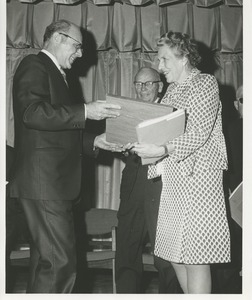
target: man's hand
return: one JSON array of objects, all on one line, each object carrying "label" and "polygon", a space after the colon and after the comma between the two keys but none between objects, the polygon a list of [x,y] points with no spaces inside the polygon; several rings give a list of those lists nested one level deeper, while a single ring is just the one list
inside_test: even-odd
[{"label": "man's hand", "polygon": [[120,114],[119,110],[122,108],[119,105],[111,104],[104,102],[95,101],[87,104],[86,105],[87,118],[89,119],[96,120],[101,120],[107,118],[114,118],[119,116]]},{"label": "man's hand", "polygon": [[94,144],[94,146],[98,148],[100,148],[108,151],[117,152],[121,152],[125,150],[123,146],[118,144],[112,143],[106,141],[106,134],[104,133],[95,137]]},{"label": "man's hand", "polygon": [[160,146],[152,144],[139,144],[135,143],[133,147],[131,149],[139,156],[143,158],[156,157],[161,157],[165,154],[165,150],[164,146]]}]

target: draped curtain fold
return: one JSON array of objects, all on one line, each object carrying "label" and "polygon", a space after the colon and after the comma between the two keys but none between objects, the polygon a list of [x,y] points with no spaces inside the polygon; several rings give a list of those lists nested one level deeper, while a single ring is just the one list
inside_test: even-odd
[{"label": "draped curtain fold", "polygon": [[193,6],[193,35],[194,39],[203,43],[207,46],[213,50],[220,50],[221,44],[221,39],[219,29],[220,17],[219,8],[217,7],[210,9],[203,9],[199,7],[195,6]]},{"label": "draped curtain fold", "polygon": [[213,50],[218,50],[222,52],[237,53],[242,51],[242,7],[222,5],[211,8],[204,8],[188,3],[180,3],[175,5],[160,7],[153,3],[142,7],[127,5],[116,3],[112,6],[97,6],[90,2],[84,2],[79,5],[56,5],[51,2],[40,2],[35,5],[23,4],[16,0],[12,0],[7,6],[8,10],[7,27],[7,47],[22,48],[28,47],[37,48],[41,48],[42,44],[43,34],[46,26],[56,19],[67,19],[93,33],[95,37],[97,46],[97,50],[106,50],[112,48],[120,52],[140,50],[143,52],[155,52],[157,39],[164,33],[169,30],[185,32],[189,34],[196,40],[204,43]]},{"label": "draped curtain fold", "polygon": [[237,31],[237,28],[241,29],[242,27],[242,10],[236,7],[221,6],[220,9],[221,19],[220,17],[221,23],[221,31],[220,29],[221,35],[222,44],[221,51],[223,52],[227,52],[231,53],[236,52],[241,52],[242,50],[242,30]]},{"label": "draped curtain fold", "polygon": [[[157,4],[158,5],[177,4],[179,2],[190,2],[198,6],[205,7],[211,7],[217,4],[224,4],[232,6],[242,6],[243,4],[243,0],[87,0],[95,4],[96,5],[107,5],[112,4],[116,1],[117,2],[128,4],[135,6],[142,6],[148,3],[153,2]],[[40,0],[41,1],[48,2],[52,2],[58,4],[71,5],[81,3],[82,3],[86,0]],[[18,0],[19,2],[24,3],[34,3],[40,1],[38,0]],[[6,1],[10,1],[12,0],[8,0]]]},{"label": "draped curtain fold", "polygon": [[[157,49],[156,44],[160,36],[169,30],[185,32],[191,35],[201,46],[201,51],[205,50],[206,64],[205,69],[214,73],[221,86],[227,86],[232,89],[233,96],[238,86],[242,84],[243,57],[242,52],[242,1],[236,0],[215,1],[209,0],[190,0],[186,1],[158,0],[154,1],[134,0],[112,1],[108,0],[72,1],[48,0],[44,1],[11,0],[7,1],[7,42],[6,73],[7,81],[6,94],[7,98],[6,111],[7,120],[6,129],[6,139],[9,146],[14,144],[14,121],[12,109],[12,76],[23,57],[31,53],[37,53],[42,47],[43,34],[47,25],[55,20],[64,18],[75,23],[83,28],[84,44],[84,56],[73,67],[68,75],[75,74],[78,79],[74,84],[79,90],[79,95],[87,102],[99,99],[105,99],[106,93],[135,98],[135,91],[132,83],[138,69],[143,66],[157,67],[156,58]],[[119,205],[121,175],[124,164],[121,159],[111,153],[102,154],[92,165],[94,173],[92,201],[94,206],[118,209]]]}]

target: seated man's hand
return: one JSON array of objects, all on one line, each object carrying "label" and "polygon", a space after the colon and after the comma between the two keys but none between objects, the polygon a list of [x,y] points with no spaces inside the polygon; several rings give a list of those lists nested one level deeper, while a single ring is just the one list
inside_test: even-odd
[{"label": "seated man's hand", "polygon": [[120,114],[119,110],[122,108],[119,105],[111,104],[104,102],[95,101],[87,104],[86,105],[87,118],[89,119],[96,120],[101,120],[107,118],[114,118],[119,116]]},{"label": "seated man's hand", "polygon": [[95,147],[109,151],[116,152],[120,152],[124,151],[124,149],[123,145],[115,144],[116,143],[111,143],[106,141],[106,134],[104,133],[95,137],[94,143],[94,147]]}]

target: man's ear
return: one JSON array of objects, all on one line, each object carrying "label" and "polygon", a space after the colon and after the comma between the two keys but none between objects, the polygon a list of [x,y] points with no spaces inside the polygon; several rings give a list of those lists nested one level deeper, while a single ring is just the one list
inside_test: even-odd
[{"label": "man's ear", "polygon": [[57,32],[54,32],[52,36],[53,40],[58,44],[59,43],[61,43],[62,36]]},{"label": "man's ear", "polygon": [[234,106],[238,112],[239,109],[239,105],[238,101],[234,101]]},{"label": "man's ear", "polygon": [[163,89],[164,84],[162,83],[164,82],[160,81],[159,84],[158,92],[161,93]]}]

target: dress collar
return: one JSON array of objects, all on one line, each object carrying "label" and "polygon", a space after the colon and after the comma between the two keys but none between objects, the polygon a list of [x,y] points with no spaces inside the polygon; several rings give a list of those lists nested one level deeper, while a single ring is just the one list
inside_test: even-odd
[{"label": "dress collar", "polygon": [[178,87],[189,85],[189,84],[194,77],[201,73],[201,71],[196,68],[193,68],[191,71],[182,83],[175,83],[175,82],[170,85],[169,87],[175,88]]}]

